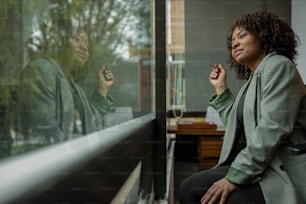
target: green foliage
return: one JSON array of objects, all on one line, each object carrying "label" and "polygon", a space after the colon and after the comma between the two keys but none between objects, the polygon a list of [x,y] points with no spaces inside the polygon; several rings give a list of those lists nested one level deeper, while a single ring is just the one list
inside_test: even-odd
[{"label": "green foliage", "polygon": [[17,99],[12,96],[17,93],[17,89],[19,74],[24,66],[30,61],[43,56],[48,56],[57,59],[60,48],[78,27],[86,28],[90,41],[90,59],[87,65],[91,68],[84,83],[89,94],[94,89],[97,71],[103,65],[110,65],[112,70],[119,82],[113,88],[118,99],[118,104],[123,106],[129,103],[137,106],[138,102],[138,94],[137,90],[138,82],[138,60],[126,60],[119,52],[121,48],[130,46],[136,49],[136,56],[140,50],[147,50],[151,48],[152,38],[151,33],[152,29],[151,6],[151,0],[1,0],[0,7],[0,49],[1,53],[0,58],[0,110],[1,114],[0,119],[0,159],[9,154],[14,155],[40,148],[40,145],[32,144],[26,144],[26,135],[23,135],[25,143],[18,146],[12,142],[13,138],[10,132],[13,128],[18,128],[18,123],[16,103]]},{"label": "green foliage", "polygon": [[10,92],[8,87],[0,86],[0,106],[4,107],[8,107],[11,101],[10,100]]},{"label": "green foliage", "polygon": [[25,144],[23,145],[15,146],[14,145],[10,151],[10,156],[14,156],[17,155],[31,151],[37,150],[42,148],[45,147],[46,147],[46,145],[38,144]]},{"label": "green foliage", "polygon": [[16,70],[18,70],[20,61],[20,56],[22,46],[21,29],[22,28],[20,25],[22,17],[21,15],[22,13],[21,8],[22,10],[22,1],[16,0],[9,0],[5,1],[1,1],[0,8],[0,51],[1,49],[0,61],[1,83],[12,83],[15,77]]},{"label": "green foliage", "polygon": [[[135,45],[141,44],[146,47],[151,38],[148,28],[150,25],[150,9],[143,9],[148,7],[147,1],[141,0],[128,1],[118,0],[76,0],[70,1],[56,0],[52,0],[48,6],[49,8],[48,12],[36,12],[34,8],[28,8],[29,11],[33,10],[39,16],[32,16],[40,19],[44,19],[34,33],[38,33],[41,35],[32,35],[27,41],[26,45],[29,59],[32,59],[42,55],[56,56],[58,49],[67,39],[76,27],[86,27],[90,38],[91,51],[96,50],[96,46],[103,46],[103,53],[108,52],[116,55],[115,50],[124,44],[131,43]],[[132,29],[136,31],[137,35],[129,36],[125,34]],[[37,6],[37,4],[28,4],[28,6]],[[25,2],[32,2],[36,0],[28,0]]]},{"label": "green foliage", "polygon": [[32,60],[42,56],[48,56],[56,58],[60,47],[77,27],[86,27],[90,38],[90,49],[91,57],[88,65],[99,66],[103,64],[113,64],[117,60],[124,61],[118,51],[123,46],[130,45],[137,50],[143,50],[151,47],[151,9],[150,0],[134,0],[130,1],[122,0],[2,0],[0,6],[0,48],[1,52],[0,59],[0,85],[5,85],[0,91],[0,103],[6,105],[10,102],[10,92],[7,88],[9,84],[17,84],[19,73],[25,64]]},{"label": "green foliage", "polygon": [[3,31],[6,27],[9,22],[8,20],[10,15],[10,12],[14,12],[16,15],[20,15],[21,13],[22,12],[18,9],[18,5],[20,5],[21,0],[4,0],[6,1],[1,1],[0,8],[0,20],[1,18],[0,25],[0,30]]}]

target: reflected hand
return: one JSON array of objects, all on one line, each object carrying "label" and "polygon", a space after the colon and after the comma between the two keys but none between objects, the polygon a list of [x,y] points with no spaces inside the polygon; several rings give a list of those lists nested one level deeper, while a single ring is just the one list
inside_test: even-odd
[{"label": "reflected hand", "polygon": [[227,88],[226,81],[227,74],[225,68],[223,68],[221,64],[214,64],[212,70],[210,74],[209,79],[210,82],[215,89],[217,94],[219,94],[224,90]]},{"label": "reflected hand", "polygon": [[108,91],[110,87],[114,84],[114,76],[110,69],[104,66],[99,70],[98,75],[98,89],[102,94],[103,96],[107,96]]},{"label": "reflected hand", "polygon": [[229,197],[230,193],[237,189],[238,187],[234,184],[229,181],[225,178],[223,178],[214,183],[207,191],[204,195],[201,200],[201,204],[212,204],[217,203],[218,200],[219,202],[219,204],[225,204],[228,197]]}]

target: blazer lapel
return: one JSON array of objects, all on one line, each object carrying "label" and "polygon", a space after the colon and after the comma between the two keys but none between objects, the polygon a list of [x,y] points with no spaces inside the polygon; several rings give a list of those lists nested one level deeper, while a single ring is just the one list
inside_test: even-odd
[{"label": "blazer lapel", "polygon": [[258,105],[260,99],[258,97],[258,79],[259,81],[258,75],[259,74],[255,73],[250,81],[246,95],[245,99],[244,112],[243,110],[244,116],[243,114],[244,120],[247,124],[248,122],[248,126],[245,126],[245,132],[248,133],[252,132],[255,128],[257,125],[257,115],[259,110],[257,109],[259,108]]}]

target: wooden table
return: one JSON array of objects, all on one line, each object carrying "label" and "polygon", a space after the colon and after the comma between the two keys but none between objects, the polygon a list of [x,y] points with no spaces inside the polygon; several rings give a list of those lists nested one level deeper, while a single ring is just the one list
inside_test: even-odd
[{"label": "wooden table", "polygon": [[200,170],[208,169],[212,167],[217,164],[219,157],[221,149],[224,134],[224,130],[213,129],[209,128],[208,129],[204,128],[177,128],[177,125],[173,125],[168,126],[167,131],[168,133],[177,135],[176,136],[176,138],[181,137],[187,137],[196,136],[197,138],[197,146],[198,158],[199,166]]}]

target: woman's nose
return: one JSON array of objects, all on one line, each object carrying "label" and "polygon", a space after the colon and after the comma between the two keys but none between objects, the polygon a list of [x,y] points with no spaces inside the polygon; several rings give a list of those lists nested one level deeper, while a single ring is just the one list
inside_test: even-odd
[{"label": "woman's nose", "polygon": [[239,42],[237,40],[233,40],[235,41],[232,41],[232,49],[234,49],[238,47],[239,46]]},{"label": "woman's nose", "polygon": [[81,45],[80,43],[80,48],[84,51],[88,51],[88,46],[86,46],[86,45],[82,43]]}]

